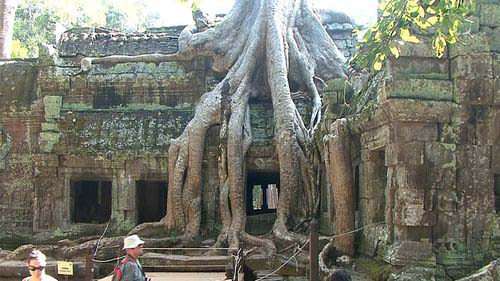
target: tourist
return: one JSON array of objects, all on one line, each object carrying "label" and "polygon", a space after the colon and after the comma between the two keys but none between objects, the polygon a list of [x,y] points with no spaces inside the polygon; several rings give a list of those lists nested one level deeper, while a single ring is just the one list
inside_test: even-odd
[{"label": "tourist", "polygon": [[24,278],[23,281],[56,281],[58,280],[45,273],[46,263],[46,257],[41,251],[37,250],[33,250],[29,255],[27,262],[29,272],[31,276]]},{"label": "tourist", "polygon": [[351,281],[351,278],[348,272],[340,268],[340,270],[336,270],[331,274],[327,280],[330,281]]},{"label": "tourist", "polygon": [[138,259],[143,253],[143,246],[144,242],[136,235],[132,235],[125,238],[123,248],[126,252],[126,256],[115,269],[112,280],[115,281],[145,281],[149,280],[146,276]]}]

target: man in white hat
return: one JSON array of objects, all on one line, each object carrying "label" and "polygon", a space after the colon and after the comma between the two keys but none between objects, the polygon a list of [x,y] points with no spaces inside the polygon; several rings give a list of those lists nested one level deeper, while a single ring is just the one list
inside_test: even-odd
[{"label": "man in white hat", "polygon": [[115,269],[112,281],[147,281],[148,279],[145,274],[139,262],[138,257],[142,255],[143,251],[143,246],[144,242],[136,235],[132,235],[124,238],[124,244],[123,248],[126,252],[126,256],[121,262]]}]

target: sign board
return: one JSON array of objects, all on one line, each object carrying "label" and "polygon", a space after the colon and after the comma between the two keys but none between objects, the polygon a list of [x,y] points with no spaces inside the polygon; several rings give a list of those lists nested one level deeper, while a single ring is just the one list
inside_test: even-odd
[{"label": "sign board", "polygon": [[69,262],[59,261],[57,263],[58,270],[58,274],[61,275],[68,275],[72,276],[73,274],[73,262]]}]

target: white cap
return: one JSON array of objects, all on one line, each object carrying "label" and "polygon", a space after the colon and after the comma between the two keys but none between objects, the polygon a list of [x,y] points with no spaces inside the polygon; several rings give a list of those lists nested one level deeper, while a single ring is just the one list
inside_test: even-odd
[{"label": "white cap", "polygon": [[138,236],[139,235],[132,235],[125,238],[124,239],[124,243],[123,250],[128,249],[135,248],[145,243],[145,242],[141,240]]}]

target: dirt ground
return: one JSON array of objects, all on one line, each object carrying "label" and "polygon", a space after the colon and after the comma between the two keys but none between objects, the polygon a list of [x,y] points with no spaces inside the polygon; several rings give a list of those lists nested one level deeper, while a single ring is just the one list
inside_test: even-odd
[{"label": "dirt ground", "polygon": [[[225,273],[221,272],[212,273],[214,272],[207,273],[189,272],[153,272],[151,273],[146,273],[148,277],[152,277],[152,281],[185,281],[221,281],[225,279]],[[111,276],[99,280],[102,281],[111,281]]]}]

